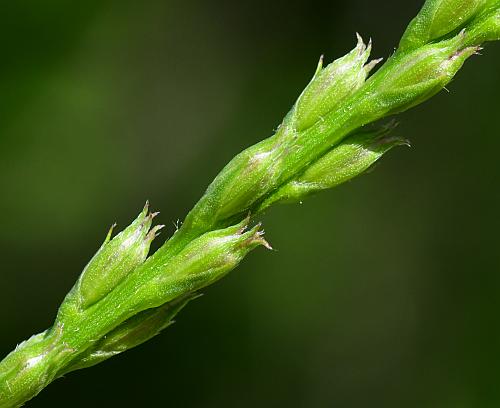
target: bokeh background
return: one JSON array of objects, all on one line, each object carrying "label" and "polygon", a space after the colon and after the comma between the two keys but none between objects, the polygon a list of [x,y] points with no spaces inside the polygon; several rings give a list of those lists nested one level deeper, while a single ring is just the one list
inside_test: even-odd
[{"label": "bokeh background", "polygon": [[[48,387],[28,407],[176,406],[181,407],[411,407],[468,408],[500,407],[500,252],[499,133],[500,47],[488,44],[481,57],[472,57],[446,91],[402,116],[396,132],[412,140],[413,147],[393,150],[373,172],[297,206],[279,206],[263,217],[269,240],[278,251],[256,250],[228,277],[210,288],[178,316],[177,323],[151,342],[91,369],[74,373]],[[373,57],[390,55],[406,24],[422,5],[422,0],[390,1],[195,1],[26,0],[0,3],[0,288],[1,354],[6,354],[21,340],[50,326],[59,303],[114,221],[125,227],[149,198],[170,234],[218,171],[234,154],[272,133],[312,74],[320,53],[332,60],[354,47],[356,31],[374,39]]]}]

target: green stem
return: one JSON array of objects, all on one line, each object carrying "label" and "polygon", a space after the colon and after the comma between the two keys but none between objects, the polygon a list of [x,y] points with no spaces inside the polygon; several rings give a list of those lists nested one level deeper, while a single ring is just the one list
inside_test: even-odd
[{"label": "green stem", "polygon": [[[0,363],[0,408],[17,407],[33,397],[58,377],[73,370],[90,366],[139,344],[154,336],[170,323],[173,316],[202,288],[213,283],[234,268],[249,251],[260,245],[268,246],[258,226],[246,231],[251,216],[277,202],[297,201],[313,192],[332,187],[362,173],[393,146],[403,143],[401,138],[385,138],[386,129],[358,134],[364,125],[413,107],[437,93],[451,80],[467,58],[477,52],[480,42],[500,39],[500,0],[475,0],[466,4],[461,0],[428,0],[419,14],[406,30],[399,49],[372,77],[365,79],[377,61],[366,64],[371,49],[359,37],[356,49],[324,68],[321,59],[313,78],[275,134],[238,154],[222,170],[187,216],[182,226],[156,253],[146,259],[150,244],[160,226],[150,229],[155,214],[149,214],[147,206],[129,227],[112,239],[110,233],[62,304],[52,328],[23,342]],[[464,11],[463,25],[449,17],[455,16],[457,8]],[[465,32],[457,32],[465,26]]]}]

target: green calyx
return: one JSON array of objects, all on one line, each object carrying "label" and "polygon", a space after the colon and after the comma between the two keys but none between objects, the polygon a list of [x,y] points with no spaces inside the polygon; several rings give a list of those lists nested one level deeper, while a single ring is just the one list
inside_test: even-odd
[{"label": "green calyx", "polygon": [[148,254],[150,245],[152,241],[163,226],[159,225],[150,230],[153,218],[158,214],[149,212],[149,204],[147,203],[142,211],[132,224],[123,231],[111,239],[113,227],[109,231],[104,243],[84,269],[74,289],[74,294],[80,307],[86,308],[104,297],[138,266],[143,263]]},{"label": "green calyx", "polygon": [[474,17],[492,3],[492,0],[428,0],[424,5],[418,15],[411,21],[400,42],[399,49],[402,53],[422,46],[447,35],[464,26]]},{"label": "green calyx", "polygon": [[370,41],[367,46],[361,37],[357,34],[358,43],[354,49],[345,56],[334,61],[323,69],[323,56],[321,57],[316,71],[312,79],[298,99],[290,115],[289,125],[299,132],[308,128],[321,119],[327,114],[337,108],[346,98],[350,96],[363,85],[369,73],[381,59],[374,60],[365,65],[370,55],[372,45]]},{"label": "green calyx", "polygon": [[490,41],[496,41],[500,39],[500,0],[493,0],[483,12],[474,19],[468,27],[465,33],[466,37],[465,41],[469,45],[479,44]]},{"label": "green calyx", "polygon": [[423,102],[442,90],[452,79],[468,58],[480,50],[479,45],[468,46],[466,42],[466,35],[463,30],[453,38],[434,44],[425,45],[415,50],[405,54],[396,54],[385,69],[380,70],[367,84],[370,95],[365,102],[368,114],[377,117],[399,113]]},{"label": "green calyx", "polygon": [[359,132],[348,137],[342,142],[312,164],[301,174],[297,178],[286,183],[259,205],[257,212],[261,212],[276,203],[294,203],[302,201],[310,195],[336,186],[349,180],[365,172],[377,162],[384,154],[395,146],[404,145],[409,145],[408,141],[402,138],[388,136],[394,126],[390,125],[376,130]]},{"label": "green calyx", "polygon": [[259,246],[271,248],[264,238],[264,233],[260,228],[260,223],[247,231],[247,228],[251,218],[247,217],[239,224],[206,233],[195,239],[187,245],[165,265],[145,265],[145,268],[153,267],[148,280],[139,289],[137,297],[143,299],[139,302],[141,309],[145,308],[156,307],[185,293],[196,291],[217,281],[238,265],[248,252]]}]

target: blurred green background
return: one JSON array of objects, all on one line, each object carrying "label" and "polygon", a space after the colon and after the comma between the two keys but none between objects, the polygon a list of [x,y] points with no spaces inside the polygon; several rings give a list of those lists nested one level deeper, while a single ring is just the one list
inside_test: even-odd
[{"label": "blurred green background", "polygon": [[[500,349],[499,152],[500,47],[488,44],[481,57],[472,57],[449,87],[426,104],[401,115],[397,133],[410,139],[414,147],[393,150],[372,173],[296,206],[279,206],[263,217],[268,238],[278,252],[255,251],[240,267],[180,314],[175,325],[149,343],[91,369],[76,372],[48,387],[29,407],[173,406],[188,407],[413,407],[459,408],[500,406]],[[50,326],[61,300],[102,240],[111,222],[125,227],[149,199],[172,234],[175,220],[182,219],[218,171],[235,153],[271,134],[313,73],[319,55],[325,53],[329,61],[355,46],[355,31],[374,39],[373,57],[390,55],[407,23],[421,6],[422,0],[373,2],[368,0],[331,1],[102,1],[1,1],[0,26],[0,288],[1,353],[5,354],[23,339]]]}]

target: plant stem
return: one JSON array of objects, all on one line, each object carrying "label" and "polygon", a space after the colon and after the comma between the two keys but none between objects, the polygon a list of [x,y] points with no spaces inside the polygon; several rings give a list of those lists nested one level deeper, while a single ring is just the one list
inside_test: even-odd
[{"label": "plant stem", "polygon": [[446,86],[469,57],[477,52],[481,42],[500,39],[500,0],[428,0],[419,14],[408,27],[395,54],[373,75],[366,79],[378,60],[367,63],[372,44],[365,45],[359,35],[357,45],[351,52],[323,68],[321,58],[314,76],[274,135],[248,148],[233,158],[219,174],[187,216],[179,230],[155,253],[147,258],[148,248],[161,226],[151,227],[155,213],[151,214],[147,205],[131,225],[111,240],[111,231],[61,305],[53,327],[23,342],[0,363],[0,408],[17,407],[33,397],[55,379],[71,371],[91,366],[138,345],[154,336],[171,323],[173,316],[203,288],[213,283],[235,268],[248,252],[259,246],[270,247],[258,225],[249,229],[251,218],[278,202],[296,202],[313,193],[333,187],[362,173],[394,146],[406,143],[404,139],[386,136],[392,127],[365,129],[365,125],[406,110],[427,100]]}]

